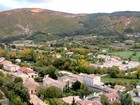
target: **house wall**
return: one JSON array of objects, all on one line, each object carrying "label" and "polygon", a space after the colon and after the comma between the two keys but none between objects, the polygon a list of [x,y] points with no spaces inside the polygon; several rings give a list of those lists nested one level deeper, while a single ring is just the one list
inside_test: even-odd
[{"label": "house wall", "polygon": [[13,66],[3,65],[4,69],[8,70],[12,72],[16,71],[21,67],[17,66]]},{"label": "house wall", "polygon": [[52,81],[51,83],[47,84],[45,78],[43,81],[43,86],[48,87],[53,86],[57,87],[63,91],[64,89],[64,87],[60,84],[56,83],[58,82],[54,82]]},{"label": "house wall", "polygon": [[37,77],[37,74],[33,73],[28,73],[29,78],[33,78]]},{"label": "house wall", "polygon": [[97,76],[98,77],[93,78],[89,78],[89,77],[84,76],[82,77],[83,79],[83,83],[84,83],[90,86],[99,85],[101,85],[101,78]]}]

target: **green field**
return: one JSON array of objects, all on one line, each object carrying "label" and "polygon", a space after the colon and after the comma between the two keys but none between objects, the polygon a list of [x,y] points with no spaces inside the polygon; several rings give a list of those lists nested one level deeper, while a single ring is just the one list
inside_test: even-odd
[{"label": "green field", "polygon": [[[131,51],[119,51],[121,52],[116,52],[108,53],[108,55],[112,55],[121,57],[123,59],[127,59],[135,52]],[[132,57],[132,59],[131,60],[140,62],[139,60],[140,56],[140,52],[136,52],[136,55]]]},{"label": "green field", "polygon": [[107,77],[103,77],[102,76],[101,81],[105,83],[110,82],[123,81],[127,83],[128,85],[131,80],[136,80],[138,82],[136,83],[140,85],[140,79],[131,79],[119,78],[113,78]]}]

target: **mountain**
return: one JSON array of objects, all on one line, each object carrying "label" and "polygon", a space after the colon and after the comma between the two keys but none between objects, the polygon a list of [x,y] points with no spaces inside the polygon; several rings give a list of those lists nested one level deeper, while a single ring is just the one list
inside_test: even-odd
[{"label": "mountain", "polygon": [[83,29],[83,25],[82,27],[77,21],[80,16],[84,16],[82,15],[69,14],[67,13],[59,12],[43,9],[38,9],[34,8],[30,9],[26,8],[27,9],[17,9],[8,11],[0,12],[0,36],[2,39],[11,37],[10,38],[10,39],[15,37],[15,38],[35,36],[35,38],[37,34],[46,35],[60,35],[75,34],[76,31],[79,31]]},{"label": "mountain", "polygon": [[0,14],[0,36],[1,40],[5,41],[14,40],[22,38],[27,38],[39,41],[44,41],[53,39],[61,37],[79,35],[89,34],[106,35],[114,35],[121,34],[125,32],[127,33],[132,32],[140,32],[140,12],[130,11],[117,12],[111,13],[106,13],[86,14],[73,14],[56,11],[48,10],[49,9],[31,8],[24,8],[22,9],[18,9],[6,11],[1,11]]},{"label": "mountain", "polygon": [[86,27],[86,29],[87,29],[89,33],[94,33],[102,35],[115,35],[119,33],[121,34],[125,32],[127,33],[132,32],[140,32],[140,12],[122,11],[124,12],[116,12],[108,14],[106,13],[89,14],[85,20],[84,22],[83,20],[84,28]]}]

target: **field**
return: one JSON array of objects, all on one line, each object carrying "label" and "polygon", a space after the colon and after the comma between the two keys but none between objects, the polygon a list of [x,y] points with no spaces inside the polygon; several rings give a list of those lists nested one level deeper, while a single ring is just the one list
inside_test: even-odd
[{"label": "field", "polygon": [[138,82],[136,83],[140,85],[140,80],[138,79],[131,79],[119,78],[113,78],[107,77],[103,77],[102,76],[101,81],[105,83],[110,82],[122,81],[122,80],[128,84],[130,84],[128,83],[132,80],[136,80]]},{"label": "field", "polygon": [[[123,59],[127,59],[135,52],[131,51],[119,51],[121,52],[116,52],[108,53],[108,55],[112,55],[121,57]],[[133,58],[131,60],[140,62],[139,60],[140,56],[140,52],[136,52],[136,55],[131,57]]]}]

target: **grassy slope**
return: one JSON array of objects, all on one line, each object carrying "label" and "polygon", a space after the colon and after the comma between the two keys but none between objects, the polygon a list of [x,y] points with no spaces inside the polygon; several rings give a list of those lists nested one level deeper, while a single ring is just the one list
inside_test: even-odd
[{"label": "grassy slope", "polygon": [[107,77],[103,77],[102,76],[101,81],[105,83],[111,82],[122,81],[122,80],[128,84],[130,84],[128,83],[132,80],[136,80],[138,85],[139,83],[140,85],[140,80],[138,79],[131,79],[119,78],[111,78]]},{"label": "grassy slope", "polygon": [[[127,59],[135,52],[131,51],[119,51],[121,52],[117,52],[107,53],[109,54],[117,56],[119,56],[124,59]],[[140,52],[136,52],[136,56],[134,56],[133,55],[132,60],[137,61],[139,61],[140,56]]]}]

